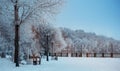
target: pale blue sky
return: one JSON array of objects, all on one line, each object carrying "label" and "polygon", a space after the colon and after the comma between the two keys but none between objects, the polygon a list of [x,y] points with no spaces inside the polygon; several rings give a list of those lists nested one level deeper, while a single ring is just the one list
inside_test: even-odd
[{"label": "pale blue sky", "polygon": [[61,12],[57,17],[57,26],[62,27],[66,27],[74,30],[78,29],[82,29],[87,32],[94,32],[98,35],[102,35],[115,38],[115,39],[119,39],[120,41],[120,30],[119,32],[120,28],[120,0],[67,0],[64,7]]}]

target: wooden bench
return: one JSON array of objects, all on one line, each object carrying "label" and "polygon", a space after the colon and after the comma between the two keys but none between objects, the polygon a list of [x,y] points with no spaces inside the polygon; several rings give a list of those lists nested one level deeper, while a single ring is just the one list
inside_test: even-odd
[{"label": "wooden bench", "polygon": [[29,56],[29,59],[33,59],[33,65],[41,64],[41,58],[38,56],[32,55],[34,56]]}]

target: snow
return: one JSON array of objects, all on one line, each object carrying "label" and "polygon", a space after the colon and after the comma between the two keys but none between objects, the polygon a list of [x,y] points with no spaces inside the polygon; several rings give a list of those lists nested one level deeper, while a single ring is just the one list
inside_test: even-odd
[{"label": "snow", "polygon": [[20,67],[15,67],[15,64],[8,59],[6,59],[0,58],[0,71],[119,71],[120,69],[120,58],[86,58],[82,57],[84,58],[67,57],[59,57],[58,60],[59,61],[51,60],[48,62],[44,60],[46,59],[42,59],[42,64],[40,65],[20,65]]}]

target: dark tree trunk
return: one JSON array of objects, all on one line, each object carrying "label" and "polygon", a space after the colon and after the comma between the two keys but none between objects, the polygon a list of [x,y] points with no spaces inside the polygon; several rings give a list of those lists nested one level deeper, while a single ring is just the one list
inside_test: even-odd
[{"label": "dark tree trunk", "polygon": [[14,44],[15,48],[14,57],[14,62],[16,63],[16,67],[19,67],[19,31],[20,25],[19,21],[18,8],[19,10],[18,5],[18,0],[15,1],[14,10],[14,16],[15,22],[14,20],[15,24],[15,37]]},{"label": "dark tree trunk", "polygon": [[48,45],[45,49],[45,51],[46,61],[49,61],[49,56]]},{"label": "dark tree trunk", "polygon": [[6,57],[5,52],[2,52],[1,57],[1,58],[5,58]]},{"label": "dark tree trunk", "polygon": [[20,66],[19,65],[19,25],[15,25],[15,41],[14,42],[15,48],[14,61],[16,63],[16,67]]},{"label": "dark tree trunk", "polygon": [[47,56],[46,60],[49,61],[49,50],[48,39],[48,34],[47,36],[47,42],[46,53],[46,58]]}]

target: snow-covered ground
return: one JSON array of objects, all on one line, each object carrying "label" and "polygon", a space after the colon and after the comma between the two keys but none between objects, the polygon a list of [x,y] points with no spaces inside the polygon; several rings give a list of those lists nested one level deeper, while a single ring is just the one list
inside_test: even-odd
[{"label": "snow-covered ground", "polygon": [[15,64],[9,60],[8,59],[4,59],[0,58],[0,71],[120,71],[120,58],[82,58],[66,57],[59,57],[58,60],[59,61],[51,60],[48,62],[44,60],[46,59],[42,59],[42,64],[40,65],[20,65],[20,67],[15,67]]}]

